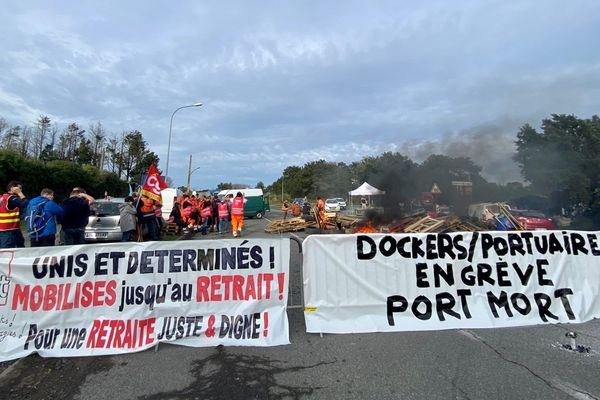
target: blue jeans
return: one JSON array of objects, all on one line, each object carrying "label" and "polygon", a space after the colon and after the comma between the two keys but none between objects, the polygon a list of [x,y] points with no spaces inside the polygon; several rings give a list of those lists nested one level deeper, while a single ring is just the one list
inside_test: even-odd
[{"label": "blue jeans", "polygon": [[229,222],[227,217],[223,218],[219,218],[219,232],[224,233],[224,232],[228,232],[230,229]]},{"label": "blue jeans", "polygon": [[0,231],[0,249],[9,248],[20,248],[24,247],[24,238],[22,234],[20,229],[11,229],[13,230]]},{"label": "blue jeans", "polygon": [[132,230],[128,231],[122,232],[122,237],[121,242],[129,242],[136,231],[135,230]]}]

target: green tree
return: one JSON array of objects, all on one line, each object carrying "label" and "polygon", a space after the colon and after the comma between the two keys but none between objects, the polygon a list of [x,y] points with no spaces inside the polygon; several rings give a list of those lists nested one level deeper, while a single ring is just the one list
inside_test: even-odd
[{"label": "green tree", "polygon": [[575,208],[587,210],[593,219],[598,220],[600,215],[595,210],[600,177],[600,121],[596,115],[589,119],[581,119],[572,115],[552,114],[551,118],[543,120],[540,133],[529,125],[524,125],[517,134],[517,152],[514,159],[519,163],[524,178],[531,183],[532,188],[539,193],[548,196],[555,211],[561,208],[571,209]]}]

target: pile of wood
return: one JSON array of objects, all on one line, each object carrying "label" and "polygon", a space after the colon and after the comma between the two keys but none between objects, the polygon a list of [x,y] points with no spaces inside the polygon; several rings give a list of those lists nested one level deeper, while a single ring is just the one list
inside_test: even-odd
[{"label": "pile of wood", "polygon": [[300,231],[305,229],[308,224],[305,219],[298,217],[293,218],[274,220],[265,227],[265,232],[270,233],[279,233]]},{"label": "pile of wood", "polygon": [[404,232],[409,233],[421,233],[434,232],[438,233],[445,232],[476,231],[486,230],[485,227],[476,225],[468,221],[453,216],[438,218],[433,218],[421,215],[422,216],[409,217],[402,219],[395,224],[389,227],[389,233],[396,233]]},{"label": "pile of wood", "polygon": [[163,228],[165,234],[170,235],[180,235],[181,233],[181,228],[178,224],[172,223],[166,223]]}]

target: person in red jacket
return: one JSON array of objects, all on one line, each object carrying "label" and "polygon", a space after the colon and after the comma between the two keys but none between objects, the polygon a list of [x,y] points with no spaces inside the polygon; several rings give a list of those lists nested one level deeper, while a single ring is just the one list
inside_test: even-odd
[{"label": "person in red jacket", "polygon": [[244,207],[244,198],[241,192],[237,192],[236,197],[232,200],[231,213],[231,219],[232,231],[234,238],[241,234],[244,222],[243,205]]},{"label": "person in red jacket", "polygon": [[218,205],[218,215],[219,221],[218,226],[219,234],[226,233],[229,229],[229,221],[230,217],[229,212],[230,214],[229,207],[229,196],[223,196],[221,201]]}]

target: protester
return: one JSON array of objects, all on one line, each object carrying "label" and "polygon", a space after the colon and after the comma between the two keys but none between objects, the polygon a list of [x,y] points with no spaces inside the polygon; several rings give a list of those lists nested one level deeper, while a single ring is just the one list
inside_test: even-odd
[{"label": "protester", "polygon": [[226,233],[229,229],[229,207],[228,196],[223,196],[222,201],[218,205],[218,216],[219,220],[218,227],[219,234]]},{"label": "protester", "polygon": [[363,197],[362,196],[360,200],[361,204],[361,208],[366,209],[368,204],[367,203],[367,199]]},{"label": "protester", "polygon": [[63,215],[63,209],[53,201],[54,197],[54,191],[45,187],[41,192],[40,196],[30,200],[26,213],[26,225],[28,233],[30,239],[31,247],[37,247],[54,246],[56,241],[56,234],[57,228],[56,219],[61,220]]},{"label": "protester", "polygon": [[85,244],[85,227],[88,223],[90,212],[90,205],[94,203],[95,199],[86,193],[84,189],[80,187],[75,187],[72,191],[69,198],[65,199],[61,204],[63,211],[63,215],[61,221],[60,244],[64,245]]},{"label": "protester", "polygon": [[311,204],[307,201],[305,200],[302,206],[302,214],[305,215],[309,215],[310,213],[311,208]]},{"label": "protester", "polygon": [[24,247],[24,239],[20,227],[20,217],[21,211],[26,209],[29,201],[27,200],[22,192],[22,186],[20,182],[16,181],[11,181],[7,186],[7,193],[0,196],[0,248],[13,248]]},{"label": "protester", "polygon": [[200,227],[200,231],[202,235],[206,235],[209,230],[211,225],[212,207],[212,203],[208,198],[204,197],[200,207],[201,207],[200,215],[202,219],[202,226]]},{"label": "protester", "polygon": [[317,215],[319,226],[323,226],[325,217],[325,204],[322,198],[321,197],[317,197]]},{"label": "protester", "polygon": [[243,196],[241,192],[238,192],[232,202],[231,211],[231,221],[233,237],[236,237],[241,234],[242,229],[244,224],[244,217],[243,210],[244,200]]},{"label": "protester", "polygon": [[301,207],[299,203],[298,202],[294,202],[292,205],[291,209],[291,213],[293,216],[294,217],[299,217],[301,213]]},{"label": "protester", "polygon": [[133,238],[136,231],[137,219],[136,217],[137,213],[136,209],[133,204],[134,204],[134,198],[130,196],[124,198],[124,203],[119,204],[120,222],[119,222],[122,234],[122,242],[129,242]]},{"label": "protester", "polygon": [[217,197],[213,195],[210,196],[212,208],[211,219],[211,232],[218,231],[219,229],[219,225],[218,208],[219,202]]},{"label": "protester", "polygon": [[175,201],[173,207],[169,216],[169,222],[177,225],[179,229],[180,229],[184,228],[185,224],[184,224],[182,215],[181,210],[181,204]]},{"label": "protester", "polygon": [[285,220],[287,219],[287,215],[289,210],[289,204],[287,200],[285,199],[284,198],[281,209],[284,214],[283,217],[284,221]]},{"label": "protester", "polygon": [[156,217],[155,214],[155,203],[152,199],[145,195],[142,195],[140,199],[141,207],[139,207],[139,215],[141,212],[141,218],[143,227],[145,227],[149,236],[151,240],[156,241],[160,240]]}]

